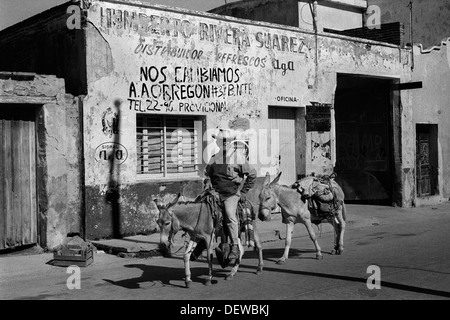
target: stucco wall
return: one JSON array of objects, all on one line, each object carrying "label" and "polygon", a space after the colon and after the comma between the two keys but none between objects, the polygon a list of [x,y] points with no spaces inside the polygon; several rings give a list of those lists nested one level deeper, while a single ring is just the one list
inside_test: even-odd
[{"label": "stucco wall", "polygon": [[0,108],[2,103],[22,105],[35,105],[37,114],[36,126],[37,130],[37,163],[36,167],[38,208],[38,234],[39,244],[44,247],[52,248],[62,243],[68,233],[75,232],[83,234],[83,216],[81,190],[81,143],[78,100],[66,93],[64,80],[51,76],[36,75],[33,80],[19,81],[9,79],[0,81]]},{"label": "stucco wall", "polygon": [[[122,232],[131,233],[153,229],[156,211],[150,199],[157,197],[170,198],[180,191],[189,199],[201,188],[202,176],[176,179],[140,179],[136,173],[136,113],[206,116],[207,131],[202,145],[210,152],[214,146],[210,136],[218,128],[228,128],[231,120],[246,119],[250,128],[256,130],[257,134],[248,136],[251,144],[256,145],[266,137],[260,130],[269,128],[268,106],[303,108],[312,101],[332,104],[335,90],[337,73],[362,74],[410,80],[405,53],[394,46],[383,46],[370,42],[355,42],[348,38],[318,35],[316,57],[316,40],[313,34],[303,33],[298,29],[261,23],[245,23],[233,18],[220,18],[211,15],[169,10],[155,6],[149,7],[94,1],[89,10],[86,30],[88,93],[84,100],[85,151],[87,198],[88,228],[92,229],[92,236],[106,236],[111,230],[108,221],[114,221],[111,211],[113,205],[120,214]],[[329,173],[336,159],[311,156],[311,139],[329,140],[334,153],[334,131],[322,133],[307,132],[306,173]],[[96,159],[97,148],[104,143],[120,143],[126,150],[127,158],[119,164]],[[230,91],[205,97],[189,97],[181,91],[198,84],[214,87],[223,85]],[[134,28],[131,16],[143,14],[154,19],[154,32]],[[102,118],[106,112],[115,113],[120,125],[118,132],[103,132]],[[254,164],[261,178],[268,171],[277,173],[276,161],[262,163],[256,147]],[[169,102],[156,94],[152,96],[151,87],[161,90],[163,85],[180,87],[178,94],[170,94]],[[229,79],[200,78],[198,72],[214,72],[222,68],[229,71]],[[115,205],[107,203],[106,196],[113,188],[119,188],[121,196]],[[185,69],[189,73],[191,67],[194,71],[193,78],[184,78]],[[152,72],[152,79],[144,79],[147,70]],[[236,94],[237,84],[244,88],[241,94]],[[145,83],[149,93],[142,89]],[[409,104],[405,102],[404,108],[408,110]],[[206,153],[203,163],[209,159]],[[270,43],[266,43],[270,33]]]},{"label": "stucco wall", "polygon": [[438,125],[438,142],[439,190],[439,199],[444,200],[448,200],[450,193],[450,181],[448,177],[450,176],[450,135],[449,131],[450,123],[450,115],[449,108],[450,100],[449,96],[450,86],[450,41],[446,41],[434,50],[423,52],[419,47],[415,47],[413,81],[422,81],[423,88],[412,90],[413,108],[413,123],[429,123]]},{"label": "stucco wall", "polygon": [[[319,0],[317,7],[317,16],[318,30],[321,31],[325,28],[336,30],[343,30],[363,27],[363,13],[362,9],[339,5],[329,2],[320,2]],[[314,30],[313,23],[313,16],[312,12],[313,8],[309,1],[298,1],[299,22],[298,26],[303,29],[312,31]],[[283,23],[281,19],[278,23]]]}]

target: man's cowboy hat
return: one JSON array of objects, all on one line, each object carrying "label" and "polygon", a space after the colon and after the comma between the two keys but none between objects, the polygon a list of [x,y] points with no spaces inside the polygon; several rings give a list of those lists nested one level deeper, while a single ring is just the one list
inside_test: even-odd
[{"label": "man's cowboy hat", "polygon": [[235,139],[236,137],[234,131],[225,129],[219,129],[219,132],[216,134],[212,134],[212,137],[217,140],[228,140],[230,141]]}]

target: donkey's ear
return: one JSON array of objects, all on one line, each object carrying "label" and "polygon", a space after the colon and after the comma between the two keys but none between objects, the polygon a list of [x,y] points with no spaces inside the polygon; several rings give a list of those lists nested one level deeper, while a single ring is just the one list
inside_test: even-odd
[{"label": "donkey's ear", "polygon": [[153,199],[153,200],[159,210],[160,209],[164,206],[163,205],[160,201],[159,199]]},{"label": "donkey's ear", "polygon": [[283,172],[279,172],[275,179],[270,183],[270,186],[272,186],[278,183],[279,180],[282,173]]},{"label": "donkey's ear", "polygon": [[174,200],[170,202],[167,206],[167,208],[169,208],[175,205],[178,201],[181,196],[181,193],[177,193],[179,194],[174,198]]},{"label": "donkey's ear", "polygon": [[269,172],[266,172],[266,174],[263,184],[264,187],[268,186],[270,182],[270,176]]}]

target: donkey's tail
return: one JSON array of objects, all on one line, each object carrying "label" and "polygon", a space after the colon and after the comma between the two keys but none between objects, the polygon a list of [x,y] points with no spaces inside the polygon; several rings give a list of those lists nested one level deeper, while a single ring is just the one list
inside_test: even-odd
[{"label": "donkey's tail", "polygon": [[344,202],[342,202],[342,216],[344,221],[346,221],[346,207]]}]

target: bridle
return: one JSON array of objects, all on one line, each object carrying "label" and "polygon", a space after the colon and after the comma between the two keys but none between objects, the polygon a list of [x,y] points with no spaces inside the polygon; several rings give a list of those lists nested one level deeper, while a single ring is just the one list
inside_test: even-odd
[{"label": "bridle", "polygon": [[[174,227],[174,219],[173,214],[168,208],[164,208],[168,213],[170,217],[170,222],[171,224],[169,233],[168,238],[169,246],[171,245],[173,240]],[[161,210],[160,212],[160,217],[161,215]]]},{"label": "bridle", "polygon": [[[261,208],[259,209],[264,209],[269,211],[270,212],[276,208],[276,205],[278,205],[278,200],[276,196],[276,203],[275,208],[271,208],[264,205],[260,202],[259,207]],[[270,187],[267,188],[272,191],[272,188]]]},{"label": "bridle", "polygon": [[270,211],[270,213],[273,209],[268,207],[261,204],[260,205],[260,209],[264,209]]},{"label": "bridle", "polygon": [[[170,217],[170,222],[171,224],[169,233],[168,238],[169,246],[171,246],[173,244],[174,240],[173,241],[174,227],[174,214],[168,209],[170,208],[164,208],[168,213]],[[196,230],[198,226],[200,221],[200,217],[202,213],[204,203],[202,201],[200,210],[194,230]],[[195,236],[193,240],[195,242],[197,238],[197,233],[195,233]],[[161,215],[161,209],[160,211],[160,217]],[[214,231],[215,230],[211,231],[214,232]],[[181,249],[182,248],[178,249],[181,250]],[[212,241],[212,236],[211,239]]]}]

